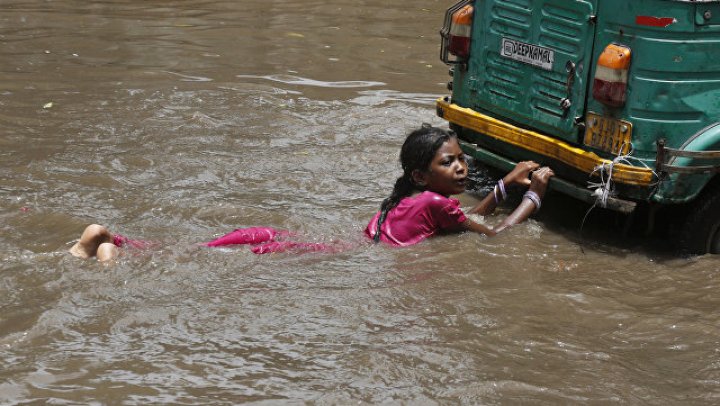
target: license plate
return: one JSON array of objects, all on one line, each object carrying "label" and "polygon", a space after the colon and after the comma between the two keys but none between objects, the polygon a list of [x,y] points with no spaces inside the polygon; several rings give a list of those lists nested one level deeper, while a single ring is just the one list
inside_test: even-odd
[{"label": "license plate", "polygon": [[629,153],[631,149],[632,129],[632,124],[628,121],[606,117],[593,113],[588,113],[586,119],[586,127],[584,140],[584,144],[596,148],[618,155],[623,155]]},{"label": "license plate", "polygon": [[539,67],[543,69],[551,71],[553,67],[554,59],[554,52],[552,49],[530,44],[507,38],[502,38],[500,52],[501,56],[524,63]]}]

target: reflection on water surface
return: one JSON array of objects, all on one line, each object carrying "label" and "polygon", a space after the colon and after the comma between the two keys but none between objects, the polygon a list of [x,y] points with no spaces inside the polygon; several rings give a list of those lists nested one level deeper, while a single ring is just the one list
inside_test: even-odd
[{"label": "reflection on water surface", "polygon": [[[46,2],[11,0],[3,3],[0,15],[0,175],[0,256],[0,403],[157,403],[234,404],[246,401],[343,403],[651,403],[716,403],[720,395],[718,267],[716,258],[673,259],[593,227],[578,232],[584,209],[573,210],[561,200],[540,217],[491,240],[468,234],[443,237],[403,250],[365,244],[361,232],[398,175],[397,155],[404,133],[424,122],[443,124],[434,114],[433,100],[446,93],[447,69],[438,62],[438,30],[446,3],[428,0],[411,3],[290,1],[110,2]],[[208,250],[196,245],[235,227],[265,225],[295,230],[317,241],[347,240],[359,246],[338,255],[256,256],[243,249]],[[111,267],[72,258],[64,252],[89,222],[101,222],[122,233],[163,243],[159,250],[129,253]]]}]

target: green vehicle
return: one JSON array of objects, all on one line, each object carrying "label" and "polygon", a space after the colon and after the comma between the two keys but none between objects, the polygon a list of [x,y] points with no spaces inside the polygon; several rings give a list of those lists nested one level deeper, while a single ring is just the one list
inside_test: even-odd
[{"label": "green vehicle", "polygon": [[672,235],[685,253],[720,253],[720,0],[463,0],[447,10],[441,36],[441,59],[450,66],[449,96],[437,100],[437,111],[461,137],[464,151],[486,166],[507,170],[520,160],[532,160],[552,167],[556,174],[550,188],[594,205],[625,213],[642,213],[648,228],[659,221],[672,223]]}]

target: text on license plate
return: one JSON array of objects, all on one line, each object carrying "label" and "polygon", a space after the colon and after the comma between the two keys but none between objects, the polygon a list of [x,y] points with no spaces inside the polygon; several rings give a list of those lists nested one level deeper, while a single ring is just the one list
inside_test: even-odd
[{"label": "text on license plate", "polygon": [[593,113],[588,113],[586,119],[586,127],[584,140],[584,144],[593,147],[604,150],[617,155],[623,155],[629,153],[631,149],[632,129],[632,123],[623,120],[606,117]]},{"label": "text on license plate", "polygon": [[529,44],[515,40],[503,37],[502,39],[500,52],[501,56],[548,70],[552,70],[554,61],[554,51],[551,49],[535,45]]}]

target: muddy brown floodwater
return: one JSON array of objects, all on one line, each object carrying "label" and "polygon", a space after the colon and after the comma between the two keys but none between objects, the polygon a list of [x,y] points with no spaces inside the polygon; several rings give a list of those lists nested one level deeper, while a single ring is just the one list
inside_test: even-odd
[{"label": "muddy brown floodwater", "polygon": [[[0,16],[0,404],[305,404],[449,404],[710,404],[720,402],[720,268],[717,257],[675,258],[590,224],[579,230],[584,209],[570,211],[571,202],[556,198],[540,216],[493,239],[468,234],[440,237],[403,250],[365,244],[361,232],[398,175],[397,154],[405,133],[424,122],[445,125],[434,113],[434,99],[446,94],[447,68],[438,61],[438,30],[449,1],[419,0],[414,2],[282,0],[50,1],[2,0]],[[295,230],[318,241],[346,240],[358,247],[328,255],[254,255],[246,249],[205,249],[197,245],[232,229],[255,224]],[[96,221],[126,235],[161,242],[153,251],[128,252],[113,267],[71,257],[66,252],[86,224]]]}]

